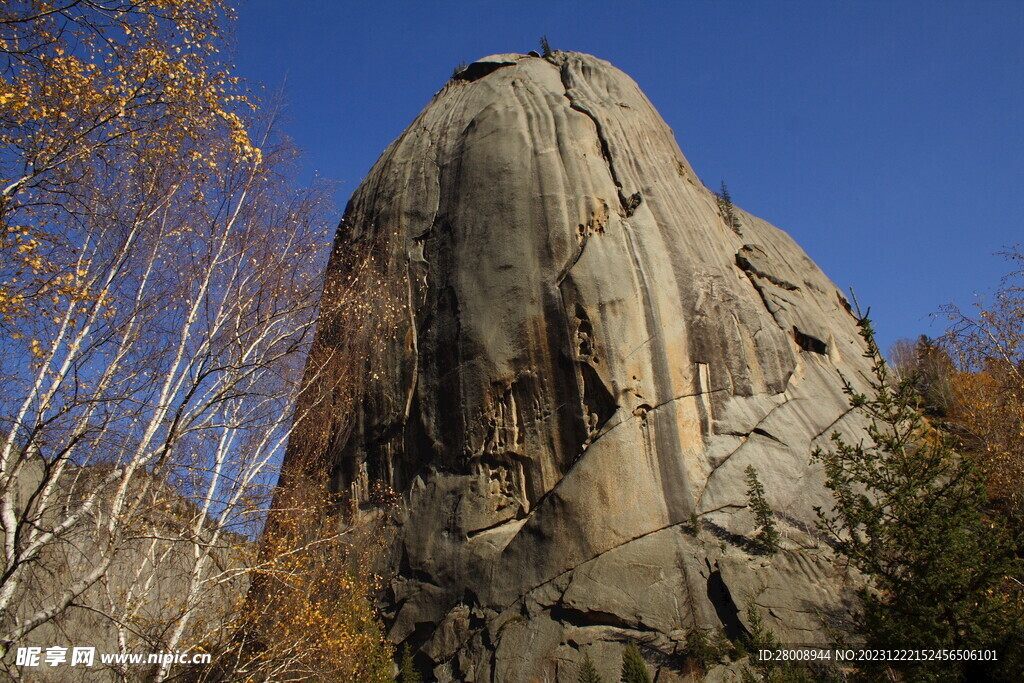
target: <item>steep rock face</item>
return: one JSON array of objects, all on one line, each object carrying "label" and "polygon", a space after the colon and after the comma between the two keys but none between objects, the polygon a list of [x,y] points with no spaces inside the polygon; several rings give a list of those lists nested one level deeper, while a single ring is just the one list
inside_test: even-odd
[{"label": "steep rock face", "polygon": [[[699,182],[667,127],[633,81],[602,59],[558,51],[552,56],[499,55],[476,62],[450,81],[380,159],[350,201],[332,268],[338,271],[346,245],[373,242],[381,249],[394,300],[402,304],[393,338],[381,338],[366,368],[364,395],[352,431],[326,441],[336,487],[364,499],[371,480],[383,480],[403,495],[404,510],[388,603],[392,639],[410,644],[439,680],[528,681],[547,675],[570,677],[585,649],[610,674],[626,639],[639,640],[653,666],[678,670],[686,631],[699,626],[739,634],[752,600],[782,640],[804,642],[823,639],[821,618],[840,611],[849,591],[813,530],[813,506],[830,503],[819,469],[809,465],[809,453],[835,430],[855,433],[861,428],[845,401],[837,369],[854,379],[865,370],[854,318],[840,292],[784,232],[734,207],[739,226],[729,225],[714,195]],[[772,559],[752,555],[746,539],[755,531],[747,503],[744,467],[755,464],[784,534],[783,551]],[[331,320],[323,321],[318,344],[334,344]]]}]

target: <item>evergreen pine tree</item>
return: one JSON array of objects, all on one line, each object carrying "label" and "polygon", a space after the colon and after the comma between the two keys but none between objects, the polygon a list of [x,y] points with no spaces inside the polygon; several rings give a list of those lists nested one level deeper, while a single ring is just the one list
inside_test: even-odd
[{"label": "evergreen pine tree", "polygon": [[723,204],[732,207],[731,196],[724,181],[722,181],[720,185],[720,191],[719,196]]},{"label": "evergreen pine tree", "polygon": [[579,666],[578,679],[578,683],[604,683],[589,653],[585,653],[584,658]]},{"label": "evergreen pine tree", "polygon": [[762,650],[777,650],[781,647],[779,640],[765,623],[763,618],[753,601],[749,601],[746,609],[748,632],[744,639],[744,648],[751,653],[750,666],[744,668],[741,675],[744,683],[752,683],[756,681],[766,681],[772,683],[809,683],[813,680],[822,682],[832,680],[832,676],[827,676],[825,671],[821,671],[815,679],[802,663],[797,661],[776,661],[769,659],[762,660],[757,654]]},{"label": "evergreen pine tree", "polygon": [[812,457],[825,465],[826,482],[836,501],[829,513],[818,510],[819,526],[832,537],[836,550],[868,577],[872,586],[862,592],[863,606],[858,618],[868,648],[996,649],[999,662],[889,662],[891,668],[904,669],[913,680],[1000,679],[1024,664],[1021,651],[1024,640],[1024,596],[1020,593],[1021,565],[998,521],[987,516],[983,479],[971,459],[957,455],[951,437],[937,430],[923,414],[913,378],[893,379],[877,346],[870,320],[864,316],[858,322],[872,370],[867,393],[858,392],[844,377],[844,386],[852,408],[868,419],[868,439],[850,444],[834,432],[831,451],[816,449]]},{"label": "evergreen pine tree", "polygon": [[628,644],[623,653],[621,683],[653,683],[650,675],[639,649],[634,643]]},{"label": "evergreen pine tree", "polygon": [[756,525],[760,528],[754,539],[755,544],[760,552],[769,555],[775,554],[779,550],[780,535],[775,524],[773,511],[766,499],[764,487],[759,480],[756,468],[752,465],[748,465],[745,471],[748,488],[748,506],[754,514]]},{"label": "evergreen pine tree", "polygon": [[740,219],[735,215],[734,208],[726,183],[722,180],[719,192],[715,194],[720,212],[726,224],[738,235],[742,235]]},{"label": "evergreen pine tree", "polygon": [[685,656],[690,660],[698,667],[700,671],[705,671],[716,663],[718,659],[718,653],[709,641],[707,631],[700,628],[695,628],[686,634]]},{"label": "evergreen pine tree", "polygon": [[415,666],[412,654],[407,644],[402,646],[402,654],[399,670],[398,683],[421,683],[421,676]]},{"label": "evergreen pine tree", "polygon": [[546,35],[543,35],[540,39],[541,54],[543,58],[547,58],[554,54]]}]

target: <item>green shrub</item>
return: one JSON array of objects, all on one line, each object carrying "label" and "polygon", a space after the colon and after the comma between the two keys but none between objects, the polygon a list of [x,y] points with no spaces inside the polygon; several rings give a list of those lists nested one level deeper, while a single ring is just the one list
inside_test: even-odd
[{"label": "green shrub", "polygon": [[623,653],[621,683],[652,683],[652,679],[638,647],[633,643],[628,644]]},{"label": "green shrub", "polygon": [[759,480],[756,468],[749,464],[745,470],[748,487],[748,506],[754,514],[756,524],[759,529],[753,540],[758,551],[767,555],[774,555],[779,549],[780,535],[774,522],[774,512],[766,500],[764,487]]},{"label": "green shrub", "polygon": [[584,658],[579,666],[578,679],[578,683],[604,683],[589,653],[585,653]]},{"label": "green shrub", "polygon": [[414,663],[412,654],[407,645],[403,645],[398,680],[399,683],[421,683],[421,676]]}]

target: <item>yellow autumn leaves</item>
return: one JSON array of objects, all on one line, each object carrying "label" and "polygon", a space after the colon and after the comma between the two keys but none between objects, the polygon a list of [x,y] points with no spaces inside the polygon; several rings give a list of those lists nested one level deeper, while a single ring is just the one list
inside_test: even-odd
[{"label": "yellow autumn leaves", "polygon": [[279,490],[252,578],[253,586],[240,628],[246,645],[239,654],[239,671],[245,674],[245,680],[266,680],[270,671],[280,678],[363,682],[370,683],[391,681],[392,647],[384,638],[371,601],[380,589],[380,577],[374,573],[387,543],[387,527],[378,521],[353,523],[353,515],[338,514],[346,508],[342,500],[326,492],[326,475],[315,479],[301,475]]},{"label": "yellow autumn leaves", "polygon": [[[0,504],[5,510],[0,562],[0,644],[29,641],[50,619],[70,620],[86,606],[97,631],[86,636],[146,651],[173,651],[187,644],[226,654],[217,676],[233,665],[223,648],[257,637],[265,648],[240,653],[234,679],[277,680],[280,670],[319,672],[329,680],[372,680],[390,670],[390,652],[367,596],[377,584],[360,552],[380,547],[370,540],[352,543],[363,532],[329,527],[329,507],[320,489],[299,518],[278,515],[264,555],[252,557],[260,520],[297,412],[294,401],[315,322],[322,262],[330,243],[325,234],[326,188],[293,186],[286,173],[295,153],[273,136],[221,54],[224,19],[233,12],[222,0],[151,0],[113,4],[91,0],[55,4],[28,0],[0,6],[0,328],[4,346],[0,358]],[[248,574],[274,590],[255,594],[243,604],[219,603]],[[177,584],[173,596],[160,593],[172,567]],[[158,681],[180,674],[163,667],[148,674]],[[27,504],[17,498],[19,490],[38,491]],[[187,501],[165,511],[164,500]]]},{"label": "yellow autumn leaves", "polygon": [[925,400],[940,405],[949,426],[961,439],[965,450],[976,455],[986,472],[990,500],[997,508],[1019,520],[1024,520],[1024,255],[1019,246],[1003,252],[1011,269],[995,293],[988,298],[980,298],[966,311],[952,305],[944,310],[951,324],[940,345],[924,348],[920,341],[902,363],[915,365],[925,381]]},{"label": "yellow autumn leaves", "polygon": [[151,167],[189,146],[211,153],[196,142],[219,127],[227,127],[237,155],[255,155],[242,118],[230,108],[243,105],[244,95],[232,92],[235,83],[226,66],[210,58],[209,39],[223,15],[231,12],[220,1],[140,3],[111,11],[104,5],[86,1],[60,7],[37,0],[13,4],[0,12],[0,55],[5,67],[0,74],[0,271],[0,321],[13,326],[20,319],[46,314],[54,298],[77,295],[65,274],[72,267],[76,245],[67,233],[110,179],[101,166],[128,163],[137,168]]}]

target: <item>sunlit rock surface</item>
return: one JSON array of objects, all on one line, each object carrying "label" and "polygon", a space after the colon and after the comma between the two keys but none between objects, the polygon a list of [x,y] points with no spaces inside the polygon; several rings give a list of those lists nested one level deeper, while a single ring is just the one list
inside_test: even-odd
[{"label": "sunlit rock surface", "polygon": [[[823,620],[839,616],[852,591],[813,529],[813,507],[831,501],[808,454],[837,430],[853,435],[862,427],[849,411],[837,369],[855,380],[865,369],[854,317],[840,292],[787,234],[735,207],[739,228],[729,226],[715,197],[694,174],[669,129],[633,81],[605,61],[579,53],[556,52],[548,58],[510,54],[487,57],[457,73],[375,165],[351,200],[332,264],[336,272],[347,245],[374,242],[382,248],[393,297],[403,306],[393,338],[381,337],[371,356],[355,430],[326,441],[336,487],[364,498],[373,480],[383,480],[404,496],[404,513],[394,560],[397,573],[386,596],[391,638],[414,648],[419,662],[441,680],[529,681],[552,675],[574,681],[576,663],[587,650],[607,676],[617,673],[623,643],[634,638],[663,680],[681,667],[685,632],[697,626],[741,634],[752,601],[783,642],[823,641]],[[752,554],[748,541],[756,529],[747,502],[744,468],[756,465],[785,540],[774,559]],[[318,344],[333,345],[331,320],[324,320]]]}]

